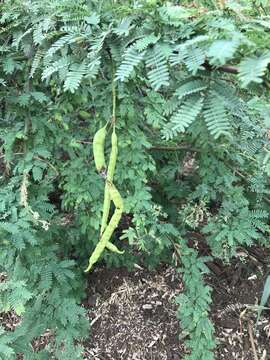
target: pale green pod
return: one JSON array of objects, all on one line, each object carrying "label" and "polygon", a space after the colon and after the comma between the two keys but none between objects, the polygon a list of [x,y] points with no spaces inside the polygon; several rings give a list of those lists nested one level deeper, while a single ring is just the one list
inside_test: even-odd
[{"label": "pale green pod", "polygon": [[93,139],[93,150],[95,165],[98,172],[101,172],[106,166],[104,153],[104,149],[105,139],[107,132],[106,128],[107,124],[105,126],[98,130],[95,135]]},{"label": "pale green pod", "polygon": [[123,250],[122,251],[117,248],[118,247],[113,244],[114,243],[109,242],[106,244],[106,248],[111,251],[115,253],[122,254],[126,251]]},{"label": "pale green pod", "polygon": [[[115,209],[115,211],[107,227],[104,232],[105,236],[107,231],[107,235],[106,241],[109,241],[113,232],[118,225],[122,215],[122,211],[118,209]],[[109,233],[110,235],[109,237],[108,235]]]},{"label": "pale green pod", "polygon": [[[118,150],[117,147],[117,138],[114,127],[111,138],[111,144],[112,146],[108,168],[107,179],[105,185],[104,195],[103,210],[100,239],[89,259],[89,264],[85,272],[90,271],[93,265],[97,262],[105,248],[122,255],[125,252],[119,250],[114,244],[110,243],[110,239],[114,231],[118,225],[122,215],[123,207],[123,201],[121,195],[112,182],[116,164]],[[97,170],[100,172],[106,167],[104,153],[104,144],[106,133],[106,125],[96,133],[93,143],[93,148],[95,161]],[[107,227],[107,223],[109,213],[111,199],[115,206],[115,211]]]},{"label": "pale green pod", "polygon": [[[111,150],[108,168],[107,174],[107,178],[110,183],[111,181],[112,183],[116,164],[118,150],[117,149],[117,137],[115,132],[115,128],[114,126],[113,131],[111,137]],[[108,183],[106,182],[104,193],[103,211],[102,218],[100,234],[100,236],[102,235],[107,225],[110,207],[110,201],[111,201],[109,192]]]},{"label": "pale green pod", "polygon": [[106,242],[105,240],[103,241],[100,240],[97,244],[93,252],[90,257],[88,266],[86,270],[83,271],[86,272],[90,271],[93,265],[97,262],[106,246]]},{"label": "pale green pod", "polygon": [[109,184],[109,187],[110,197],[114,204],[116,208],[121,210],[122,212],[123,210],[123,201],[121,196],[119,192],[113,184]]},{"label": "pale green pod", "polygon": [[120,209],[116,209],[111,219],[102,236],[95,249],[91,255],[89,260],[89,264],[85,272],[88,272],[92,267],[99,259],[103,251],[110,239],[121,218],[122,212]]},{"label": "pale green pod", "polygon": [[104,196],[103,209],[102,219],[101,226],[100,235],[101,237],[107,225],[108,218],[110,209],[110,200],[111,202],[109,190],[107,182],[105,184]]}]

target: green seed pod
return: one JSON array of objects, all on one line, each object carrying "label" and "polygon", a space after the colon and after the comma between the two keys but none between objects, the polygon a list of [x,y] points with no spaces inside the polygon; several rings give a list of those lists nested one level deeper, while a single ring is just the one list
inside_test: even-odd
[{"label": "green seed pod", "polygon": [[[111,138],[111,146],[112,146],[108,168],[107,179],[105,184],[103,208],[100,239],[89,259],[89,264],[85,272],[90,271],[93,265],[97,262],[105,248],[105,247],[113,252],[120,254],[124,254],[124,251],[120,251],[115,245],[110,242],[110,239],[121,218],[123,209],[123,201],[119,192],[113,184],[112,182],[116,164],[118,150],[117,147],[117,138],[114,126]],[[105,168],[104,145],[106,133],[106,126],[98,131],[94,137],[93,146],[94,157],[97,170],[100,172]],[[111,199],[115,206],[115,211],[107,227],[107,223],[109,213]]]},{"label": "green seed pod", "polygon": [[101,226],[100,235],[101,237],[107,225],[108,217],[109,216],[110,204],[111,199],[110,198],[109,188],[107,182],[105,184],[104,196],[103,209],[102,219]]},{"label": "green seed pod", "polygon": [[122,212],[121,210],[117,209],[116,209],[111,219],[102,236],[95,249],[90,257],[89,261],[89,265],[85,271],[86,272],[90,271],[92,267],[99,259],[103,251],[110,239],[121,218]]},{"label": "green seed pod", "polygon": [[97,131],[94,137],[93,142],[93,149],[94,159],[97,171],[100,173],[106,166],[104,152],[104,147],[105,139],[107,132],[106,128],[107,124],[106,125]]},{"label": "green seed pod", "polygon": [[115,253],[122,254],[126,251],[122,250],[122,251],[117,248],[113,243],[109,242],[106,244],[106,248],[111,251]]},{"label": "green seed pod", "polygon": [[121,196],[119,192],[113,184],[109,184],[108,182],[109,186],[110,197],[114,204],[116,208],[121,210],[121,213],[123,210],[123,201]]},{"label": "green seed pod", "polygon": [[[111,151],[108,168],[107,174],[107,178],[110,183],[111,181],[112,183],[114,174],[117,157],[118,150],[117,149],[117,137],[115,131],[115,125],[111,136],[111,147],[112,145]],[[102,218],[101,229],[100,234],[102,235],[107,225],[108,217],[109,216],[110,202],[111,201],[109,193],[108,183],[106,182],[104,193],[103,212]]]},{"label": "green seed pod", "polygon": [[93,252],[90,257],[89,262],[89,264],[86,270],[83,271],[86,272],[90,271],[93,265],[97,262],[103,251],[106,245],[106,242],[100,240],[97,244]]}]

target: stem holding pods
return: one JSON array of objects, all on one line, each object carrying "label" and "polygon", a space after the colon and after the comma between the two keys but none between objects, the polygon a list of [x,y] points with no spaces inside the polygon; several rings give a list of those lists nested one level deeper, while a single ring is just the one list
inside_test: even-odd
[{"label": "stem holding pods", "polygon": [[[122,255],[125,252],[119,250],[115,245],[110,242],[111,237],[114,231],[117,227],[121,218],[123,210],[123,201],[119,192],[113,184],[113,178],[117,159],[118,151],[117,137],[115,129],[116,98],[115,84],[113,81],[112,88],[113,105],[112,114],[112,121],[113,129],[111,137],[111,150],[107,172],[106,169],[104,150],[105,139],[107,132],[106,128],[107,124],[99,130],[97,132],[94,137],[93,144],[93,150],[95,163],[97,170],[100,174],[105,173],[106,182],[105,183],[103,206],[102,222],[101,223],[100,239],[90,257],[88,266],[85,272],[90,271],[93,265],[97,262],[105,248],[111,251]],[[109,224],[107,225],[109,215],[111,199],[115,207],[114,213],[110,220]]]}]

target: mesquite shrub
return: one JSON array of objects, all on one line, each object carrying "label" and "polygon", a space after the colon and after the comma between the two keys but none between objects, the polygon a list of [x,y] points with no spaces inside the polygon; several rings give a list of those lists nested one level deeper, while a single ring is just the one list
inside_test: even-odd
[{"label": "mesquite shrub", "polygon": [[[212,359],[215,345],[213,326],[207,316],[211,299],[211,289],[203,284],[203,274],[208,271],[204,259],[188,243],[186,233],[191,230],[202,233],[213,256],[229,262],[239,248],[256,244],[269,247],[270,106],[267,101],[270,85],[269,68],[270,60],[269,37],[270,9],[267,1],[171,1],[28,0],[5,0],[0,3],[0,169],[0,267],[4,277],[1,283],[0,312],[14,311],[23,318],[13,333],[0,328],[0,355],[5,359],[16,359],[16,353],[24,354],[25,359],[81,359],[81,349],[77,341],[88,335],[89,326],[79,302],[83,299],[86,276],[83,271],[87,265],[89,255],[96,246],[102,217],[104,183],[95,169],[92,146],[93,136],[112,116],[114,82],[116,96],[115,111],[118,140],[118,157],[114,180],[124,199],[124,215],[112,242],[126,253],[120,255],[104,251],[103,260],[108,266],[132,266],[136,261],[148,266],[155,266],[162,262],[170,262],[181,268],[186,289],[184,295],[178,297],[180,326],[187,336],[185,345],[192,350],[186,359]],[[50,344],[38,353],[33,353],[31,341],[45,332],[49,328],[53,336]],[[105,142],[105,151],[111,145]]]}]

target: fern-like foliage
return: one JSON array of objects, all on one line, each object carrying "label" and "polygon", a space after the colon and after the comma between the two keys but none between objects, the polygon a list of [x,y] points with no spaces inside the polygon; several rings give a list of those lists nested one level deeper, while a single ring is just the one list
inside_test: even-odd
[{"label": "fern-like foliage", "polygon": [[69,57],[65,56],[53,62],[48,64],[44,69],[42,73],[42,80],[44,80],[48,78],[54,73],[64,69],[67,69],[69,65],[71,59]]},{"label": "fern-like foliage", "polygon": [[243,113],[243,109],[244,105],[243,101],[237,97],[236,90],[234,86],[229,85],[225,82],[217,79],[215,79],[214,83],[211,84],[211,88],[215,93],[216,95],[228,110],[230,112],[236,116],[240,117]]},{"label": "fern-like foliage", "polygon": [[164,129],[164,135],[167,139],[171,138],[176,135],[180,132],[185,132],[186,128],[190,126],[199,114],[203,106],[203,98],[196,96],[192,96],[187,99],[184,102],[176,112],[172,115],[169,125],[169,130]]},{"label": "fern-like foliage", "polygon": [[88,57],[93,59],[96,56],[100,53],[102,49],[106,38],[110,33],[111,32],[109,28],[107,31],[105,31],[99,32],[90,38],[90,45],[88,55]]},{"label": "fern-like foliage", "polygon": [[[247,204],[243,204],[240,199],[239,204],[224,201],[223,205],[220,211],[221,218],[226,216],[226,224],[216,223],[214,219],[211,219],[208,224],[204,227],[204,232],[209,235],[209,240],[216,256],[220,256],[218,254],[221,250],[222,244],[227,243],[229,256],[233,253],[236,245],[246,245],[250,246],[255,240],[263,239],[263,234],[269,231],[264,220],[269,216],[265,211],[257,210],[250,211],[247,206]],[[241,190],[237,189],[235,190],[239,192]],[[224,253],[220,253],[224,257]]]},{"label": "fern-like foliage", "polygon": [[170,3],[169,3],[164,6],[162,6],[159,10],[162,20],[168,24],[169,24],[176,27],[180,26],[183,20],[183,19],[187,19],[196,13],[196,10],[192,9],[188,9],[182,6],[178,5],[174,5]]},{"label": "fern-like foliage", "polygon": [[54,42],[48,50],[46,54],[45,53],[45,57],[49,58],[51,57],[58,51],[62,48],[67,45],[69,45],[77,41],[78,36],[75,34],[74,34],[70,33],[72,34],[67,34],[63,36]]},{"label": "fern-like foliage", "polygon": [[153,32],[152,34],[150,34],[141,38],[142,39],[137,40],[134,46],[137,51],[141,52],[145,50],[150,46],[148,45],[153,45],[157,43],[157,42],[160,38],[160,36],[156,36]]},{"label": "fern-like foliage", "polygon": [[204,46],[201,46],[191,43],[191,44],[188,42],[175,47],[173,52],[171,56],[170,57],[170,62],[172,66],[181,64],[185,64],[189,72],[191,72],[193,76],[194,75],[199,71],[197,70],[203,69],[202,65],[205,61],[206,57],[206,52]]},{"label": "fern-like foliage", "polygon": [[24,281],[7,281],[0,284],[1,298],[1,311],[6,311],[13,310],[16,314],[21,315],[25,312],[25,304],[30,300],[33,295],[27,288]]},{"label": "fern-like foliage", "polygon": [[[230,136],[231,130],[230,132],[231,126],[225,104],[225,95],[222,90],[222,86],[218,84],[215,85],[217,92],[213,90],[207,91],[209,85],[204,80],[196,79],[195,80],[191,79],[191,80],[183,84],[176,90],[175,95],[179,97],[180,102],[184,101],[178,110],[174,112],[169,122],[163,130],[163,134],[166,139],[173,138],[179,132],[184,132],[193,122],[199,114],[202,114],[208,129],[213,138],[217,139],[222,135]],[[172,104],[178,104],[175,100]],[[207,94],[205,100],[204,102],[205,94]]]},{"label": "fern-like foliage", "polygon": [[133,27],[132,22],[133,18],[130,16],[125,16],[118,25],[113,31],[115,33],[120,36],[127,36]]},{"label": "fern-like foliage", "polygon": [[217,96],[215,92],[210,92],[206,98],[205,105],[203,111],[203,115],[208,129],[211,135],[216,139],[223,135],[229,136],[230,132],[230,124],[226,110],[224,105]]},{"label": "fern-like foliage", "polygon": [[136,50],[134,46],[132,46],[126,50],[123,56],[123,60],[116,72],[116,78],[114,79],[118,80],[123,81],[129,78],[132,72],[136,66],[140,63],[144,56],[144,52],[140,52]]},{"label": "fern-like foliage", "polygon": [[186,342],[187,346],[192,350],[192,354],[184,356],[185,360],[195,360],[200,359],[209,360],[213,360],[214,358],[213,350],[215,346],[215,342],[213,339],[214,327],[207,315],[210,309],[211,297],[211,288],[203,283],[203,274],[210,273],[205,263],[211,259],[200,257],[194,249],[188,247],[185,241],[180,239],[181,248],[185,256],[181,255],[182,268],[180,270],[183,274],[183,279],[186,289],[186,293],[178,295],[176,299],[177,304],[179,304],[177,314],[180,321],[182,330],[188,338]]},{"label": "fern-like foliage", "polygon": [[216,65],[221,65],[225,64],[228,60],[232,58],[236,51],[239,45],[239,41],[233,39],[231,40],[217,40],[213,42],[207,52],[207,56],[209,57],[210,61],[211,64]]},{"label": "fern-like foliage", "polygon": [[69,72],[67,73],[66,78],[64,84],[64,91],[69,91],[72,93],[76,92],[75,91],[79,86],[82,79],[86,72],[86,64],[84,63],[80,63],[82,64],[73,64],[70,68]]},{"label": "fern-like foliage", "polygon": [[172,96],[168,101],[167,99],[166,105],[163,111],[163,113],[165,116],[172,115],[173,112],[175,112],[179,105],[179,100],[176,96]]},{"label": "fern-like foliage", "polygon": [[189,95],[194,94],[206,89],[207,87],[207,83],[203,80],[199,79],[195,79],[191,78],[191,79],[178,87],[175,93],[175,94],[178,98],[180,100],[185,97]]},{"label": "fern-like foliage", "polygon": [[206,55],[204,49],[200,47],[196,46],[189,46],[191,47],[187,47],[184,51],[184,62],[187,68],[193,75],[196,74],[199,69],[203,69],[201,65],[205,62]]},{"label": "fern-like foliage", "polygon": [[241,81],[244,88],[252,82],[259,83],[263,82],[262,77],[267,69],[267,67],[270,62],[270,51],[266,52],[260,56],[255,57],[249,57],[242,60],[239,66],[239,78]]},{"label": "fern-like foliage", "polygon": [[155,90],[157,90],[162,86],[168,86],[169,84],[169,73],[166,56],[165,56],[163,47],[157,46],[153,50],[149,51],[146,60],[146,66],[150,69],[147,74],[150,82],[152,86]]},{"label": "fern-like foliage", "polygon": [[38,49],[36,53],[32,62],[30,73],[30,77],[31,79],[34,75],[41,62],[43,57],[44,57],[45,53],[44,50]]},{"label": "fern-like foliage", "polygon": [[0,355],[2,359],[5,359],[9,360],[14,359],[15,355],[14,349],[11,346],[12,341],[9,338],[6,331],[4,330],[2,326],[0,326]]}]

